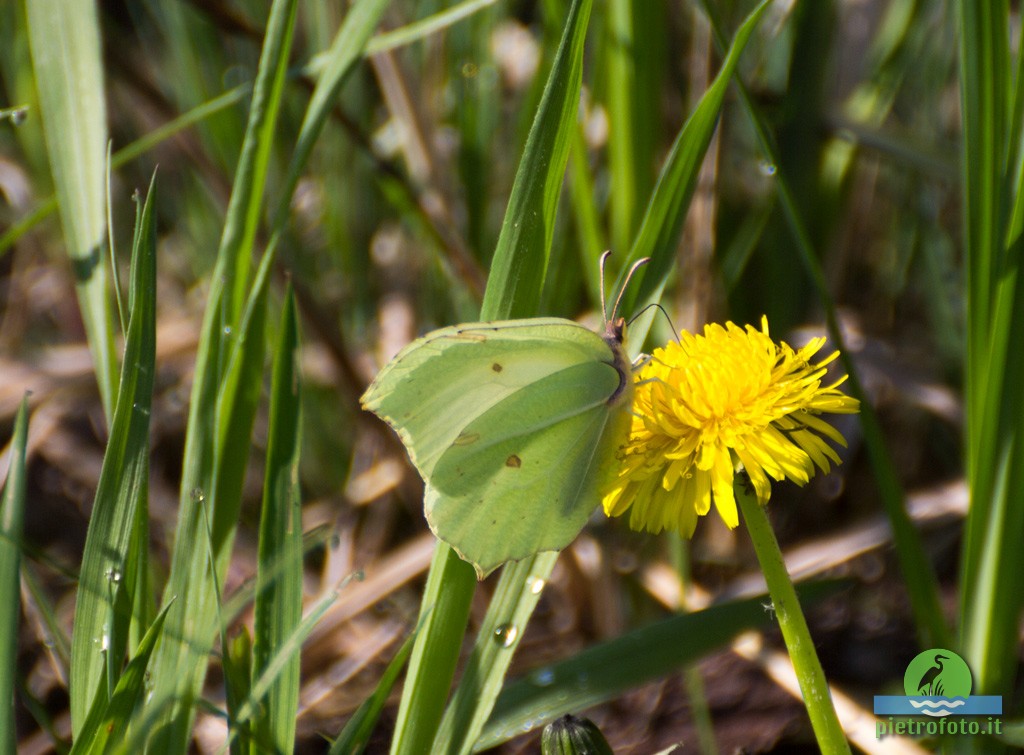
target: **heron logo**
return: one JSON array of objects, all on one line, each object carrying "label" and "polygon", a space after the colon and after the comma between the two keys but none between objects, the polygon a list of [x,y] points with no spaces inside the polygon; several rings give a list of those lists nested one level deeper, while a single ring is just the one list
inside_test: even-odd
[{"label": "heron logo", "polygon": [[[904,690],[907,696],[874,696],[874,714],[889,715],[888,722],[876,721],[876,731],[878,738],[890,734],[999,734],[1002,722],[991,717],[1002,713],[1002,698],[998,696],[971,696],[972,674],[966,662],[954,652],[941,648],[935,648],[920,653],[910,662],[904,675]],[[892,716],[927,716],[940,721],[913,721],[895,720]],[[953,714],[960,716],[988,716],[987,721],[962,719],[945,720]]]}]

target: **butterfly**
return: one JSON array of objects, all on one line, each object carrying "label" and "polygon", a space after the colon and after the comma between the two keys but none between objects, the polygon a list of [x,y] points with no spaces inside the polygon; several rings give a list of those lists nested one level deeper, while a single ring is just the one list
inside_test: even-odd
[{"label": "butterfly", "polygon": [[[616,468],[615,450],[628,431],[633,384],[631,363],[624,349],[625,321],[616,317],[621,291],[609,318],[602,294],[606,252],[601,259],[603,334],[567,319],[547,317],[461,324],[436,330],[411,343],[383,368],[361,398],[361,406],[387,422],[396,431],[425,482],[424,513],[431,530],[474,567],[480,580],[503,563],[523,559],[541,551],[561,550],[575,538],[599,502],[602,486]],[[649,260],[643,258],[630,269],[623,290],[636,270]]]}]

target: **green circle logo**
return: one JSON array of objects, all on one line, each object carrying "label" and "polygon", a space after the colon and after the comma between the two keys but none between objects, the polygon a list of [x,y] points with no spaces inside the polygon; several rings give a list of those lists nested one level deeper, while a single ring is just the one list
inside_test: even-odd
[{"label": "green circle logo", "polygon": [[939,647],[919,653],[909,664],[904,677],[904,688],[907,696],[913,697],[922,696],[951,698],[956,697],[968,698],[972,688],[972,676],[969,668],[964,660],[954,652]]}]

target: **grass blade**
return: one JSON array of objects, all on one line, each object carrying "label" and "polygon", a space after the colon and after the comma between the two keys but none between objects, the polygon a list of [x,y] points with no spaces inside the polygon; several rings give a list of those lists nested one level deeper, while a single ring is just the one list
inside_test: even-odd
[{"label": "grass blade", "polygon": [[[296,362],[299,335],[294,296],[289,288],[274,359],[263,508],[260,519],[259,564],[254,619],[253,678],[258,678],[267,670],[271,660],[302,620],[303,550],[298,470],[301,445],[300,392],[298,366]],[[268,690],[255,725],[255,740],[279,753],[289,753],[293,750],[299,687],[299,656],[297,652],[282,669]],[[278,566],[269,578],[266,570],[272,564]]]},{"label": "grass blade", "polygon": [[481,320],[504,319],[533,316],[537,313],[554,229],[555,213],[564,175],[571,138],[575,130],[582,76],[582,54],[592,0],[574,0],[569,12],[564,33],[520,162],[497,244],[481,311]]},{"label": "grass blade", "polygon": [[[174,561],[164,600],[174,599],[189,606],[170,611],[167,636],[158,648],[155,677],[159,686],[154,695],[158,700],[171,701],[171,718],[157,733],[161,751],[183,751],[190,732],[194,704],[206,672],[207,657],[219,626],[219,586],[222,582],[230,556],[241,500],[241,490],[250,448],[249,440],[260,393],[265,347],[266,303],[272,257],[264,255],[239,327],[233,335],[223,379],[211,413],[216,419],[214,437],[203,440],[212,447],[208,487],[190,489],[188,511],[180,513]],[[211,549],[215,572],[210,572]],[[205,542],[210,547],[196,547]]]},{"label": "grass blade", "polygon": [[[626,690],[653,680],[696,661],[743,630],[763,625],[769,618],[762,607],[763,597],[714,606],[694,613],[681,614],[629,632],[604,643],[591,647],[564,661],[536,670],[506,686],[497,700],[494,711],[474,749],[479,752],[570,712],[577,712],[620,695]],[[804,586],[800,591],[802,604],[834,591],[836,584],[821,583]]]},{"label": "grass blade", "polygon": [[545,584],[559,556],[559,552],[542,552],[533,557],[506,566],[478,634],[469,663],[446,713],[437,737],[437,749],[455,753],[469,753],[482,732],[499,694],[515,649],[540,598]]},{"label": "grass blade", "polygon": [[1016,582],[1024,564],[1019,535],[1024,526],[1024,450],[1020,442],[1024,405],[1018,387],[1024,375],[1024,360],[1017,347],[1024,334],[1024,297],[1019,284],[1021,254],[1019,195],[1021,176],[1017,140],[1021,121],[1022,81],[1013,86],[1010,50],[1009,5],[1005,1],[981,4],[960,3],[961,63],[960,79],[963,116],[963,204],[965,247],[968,251],[968,337],[967,360],[968,464],[971,497],[961,569],[962,647],[981,694],[1011,694],[1016,674],[1020,614],[1024,599]]},{"label": "grass blade", "polygon": [[102,677],[106,676],[106,689],[112,689],[128,642],[138,570],[131,565],[129,552],[148,549],[148,542],[139,543],[140,531],[138,523],[147,519],[150,411],[155,370],[156,270],[156,236],[154,216],[155,187],[152,183],[142,211],[133,254],[129,322],[120,387],[86,539],[77,593],[70,682],[72,729],[77,735],[95,701]]},{"label": "grass blade", "polygon": [[[675,259],[676,245],[697,181],[702,163],[715,129],[727,89],[748,41],[771,1],[764,0],[746,18],[737,31],[719,72],[678,134],[664,165],[631,248],[629,262],[648,256],[652,261],[640,270],[641,284],[624,291],[622,312],[638,312],[644,305],[657,301]],[[654,310],[636,320],[633,326],[633,348],[638,351],[654,316]]]},{"label": "grass blade", "polygon": [[106,232],[105,193],[105,159],[107,143],[106,106],[96,4],[90,0],[41,0],[26,4],[29,38],[43,125],[68,253],[72,263],[81,312],[94,362],[97,380],[108,422],[113,414],[117,371],[112,310],[108,289],[106,256],[103,252]]},{"label": "grass blade", "polygon": [[[178,524],[165,600],[178,599],[168,616],[166,635],[154,659],[155,699],[170,702],[167,721],[155,732],[161,752],[184,752],[190,732],[194,703],[205,676],[207,657],[217,627],[214,583],[222,581],[235,531],[241,488],[228,486],[229,480],[241,480],[248,451],[252,416],[244,416],[255,408],[253,392],[258,394],[264,347],[262,332],[267,272],[253,288],[242,326],[238,322],[238,312],[250,283],[247,276],[265,186],[273,129],[278,114],[295,18],[295,0],[276,0],[272,6],[251,105],[250,115],[212,281],[199,345],[189,415]],[[213,524],[214,563],[219,574],[210,574],[206,550],[195,545],[205,541],[205,522],[208,515]],[[249,389],[237,391],[239,378]],[[236,390],[227,390],[231,379]]]},{"label": "grass blade", "polygon": [[109,700],[97,698],[72,747],[72,755],[83,753],[103,753],[118,745],[124,737],[137,706],[142,699],[146,682],[146,670],[153,651],[162,633],[168,609],[164,608],[158,615],[141,640],[137,653],[126,666]]},{"label": "grass blade", "polygon": [[[582,54],[592,0],[575,0],[570,9],[561,41],[521,158],[497,245],[480,315],[483,320],[532,316],[537,312],[552,239],[554,218],[577,115],[582,76]],[[421,607],[422,630],[416,640],[403,692],[392,747],[392,753],[418,753],[430,750],[438,727],[458,656],[476,581],[471,567],[444,544],[439,543],[433,559]]]},{"label": "grass blade", "polygon": [[15,752],[14,697],[19,626],[20,602],[20,562],[25,503],[28,408],[27,399],[23,399],[16,416],[11,444],[10,465],[2,498],[0,498],[0,594],[9,596],[0,609],[0,750]]},{"label": "grass blade", "polygon": [[373,692],[354,713],[330,748],[329,755],[358,755],[363,752],[393,687],[411,654],[416,634],[414,633],[408,637],[381,676]]}]

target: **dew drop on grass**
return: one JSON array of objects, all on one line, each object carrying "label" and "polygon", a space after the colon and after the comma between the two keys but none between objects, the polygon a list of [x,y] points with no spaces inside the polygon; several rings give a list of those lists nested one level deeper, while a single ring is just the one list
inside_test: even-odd
[{"label": "dew drop on grass", "polygon": [[120,570],[115,567],[108,570],[105,575],[108,581],[115,584],[119,583],[122,579],[122,574]]},{"label": "dew drop on grass", "polygon": [[193,501],[197,503],[203,503],[205,500],[205,495],[201,488],[195,487],[190,491],[190,496]]},{"label": "dew drop on grass", "polygon": [[551,685],[554,681],[555,675],[552,669],[548,668],[543,668],[537,670],[531,674],[529,678],[531,682],[541,687],[546,687]]},{"label": "dew drop on grass", "polygon": [[767,177],[771,177],[775,175],[777,171],[776,165],[767,160],[762,160],[759,164],[759,170],[762,175]]},{"label": "dew drop on grass", "polygon": [[546,583],[545,580],[539,577],[531,576],[527,578],[527,586],[531,594],[539,594],[543,589]]},{"label": "dew drop on grass", "polygon": [[514,644],[518,636],[519,632],[518,628],[514,624],[506,623],[497,627],[494,632],[494,640],[504,648],[509,648]]}]

